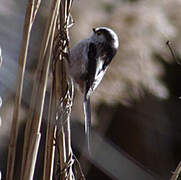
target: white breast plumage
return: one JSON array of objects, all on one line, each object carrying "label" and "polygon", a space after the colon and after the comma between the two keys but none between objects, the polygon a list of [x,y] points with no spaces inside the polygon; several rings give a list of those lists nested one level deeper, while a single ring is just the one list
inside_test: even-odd
[{"label": "white breast plumage", "polygon": [[95,75],[95,79],[93,84],[92,87],[93,92],[97,87],[101,81],[104,75],[106,70],[103,70],[103,66],[104,62],[100,57],[97,62],[97,67]]}]

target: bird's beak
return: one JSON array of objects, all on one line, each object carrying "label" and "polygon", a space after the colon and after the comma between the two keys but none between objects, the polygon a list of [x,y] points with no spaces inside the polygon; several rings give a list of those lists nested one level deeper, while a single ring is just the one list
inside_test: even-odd
[{"label": "bird's beak", "polygon": [[94,33],[96,33],[96,29],[94,28],[92,29]]}]

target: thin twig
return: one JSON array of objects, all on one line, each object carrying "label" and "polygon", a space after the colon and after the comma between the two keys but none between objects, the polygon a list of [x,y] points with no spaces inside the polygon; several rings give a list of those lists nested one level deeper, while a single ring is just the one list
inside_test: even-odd
[{"label": "thin twig", "polygon": [[172,47],[171,48],[171,44],[169,40],[166,42],[166,44],[168,47],[170,51],[172,56],[173,56],[173,58],[177,64],[181,65],[181,63],[176,56],[174,51]]},{"label": "thin twig", "polygon": [[34,23],[35,18],[41,3],[41,0],[35,0],[35,4],[33,14],[32,20]]},{"label": "thin twig", "polygon": [[180,161],[175,171],[174,171],[172,176],[170,180],[177,180],[179,176],[181,173],[181,161]]},{"label": "thin twig", "polygon": [[77,179],[84,180],[85,180],[85,177],[81,168],[80,162],[79,161],[75,155],[74,154],[75,163],[76,161],[76,166],[75,170],[77,175],[75,176],[79,178]]}]

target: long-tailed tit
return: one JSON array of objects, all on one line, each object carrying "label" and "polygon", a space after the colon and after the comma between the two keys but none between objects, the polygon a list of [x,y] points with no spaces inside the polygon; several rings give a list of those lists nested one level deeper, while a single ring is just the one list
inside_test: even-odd
[{"label": "long-tailed tit", "polygon": [[77,44],[71,49],[69,58],[68,69],[70,75],[77,84],[84,95],[84,101],[85,127],[85,132],[87,137],[88,149],[90,152],[90,138],[91,118],[90,95],[97,87],[101,81],[106,71],[108,66],[112,60],[116,53],[119,46],[119,42],[117,34],[112,30],[106,27],[100,27],[96,28],[93,28],[93,31],[89,37],[81,41]]}]

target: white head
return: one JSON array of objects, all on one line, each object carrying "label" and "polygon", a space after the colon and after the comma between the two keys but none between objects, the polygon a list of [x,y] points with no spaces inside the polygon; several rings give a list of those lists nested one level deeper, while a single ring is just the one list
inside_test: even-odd
[{"label": "white head", "polygon": [[105,27],[99,27],[97,28],[93,28],[93,33],[91,35],[91,39],[93,39],[93,41],[100,42],[105,42],[111,44],[112,47],[116,49],[119,47],[119,40],[117,35],[112,29]]}]

